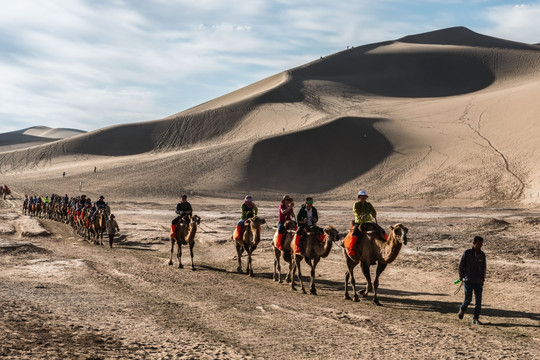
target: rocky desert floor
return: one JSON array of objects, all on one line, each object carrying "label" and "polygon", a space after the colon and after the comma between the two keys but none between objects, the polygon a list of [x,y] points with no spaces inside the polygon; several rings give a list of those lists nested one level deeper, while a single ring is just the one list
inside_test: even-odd
[{"label": "rocky desert floor", "polygon": [[[345,263],[339,243],[334,244],[330,255],[319,263],[316,272],[317,296],[290,290],[290,284],[273,282],[272,226],[277,220],[277,203],[258,202],[260,213],[271,225],[263,229],[263,239],[253,258],[254,278],[237,273],[236,251],[230,235],[239,215],[240,202],[224,199],[190,197],[190,201],[202,221],[197,233],[194,259],[196,270],[178,268],[176,256],[172,267],[168,265],[170,255],[169,224],[174,215],[175,202],[160,202],[150,199],[109,203],[121,229],[113,247],[94,245],[77,236],[69,225],[46,219],[31,218],[22,214],[21,199],[0,200],[0,357],[8,359],[313,359],[438,359],[442,358],[495,359],[540,359],[540,210],[378,207],[380,225],[385,227],[400,222],[409,227],[409,242],[380,278],[379,298],[383,306],[374,306],[371,295],[357,302],[343,300]],[[463,298],[463,290],[454,284],[461,252],[470,247],[473,235],[483,235],[488,269],[483,301],[482,326],[471,324],[473,304],[462,321],[457,318],[458,307]],[[351,203],[316,203],[322,227],[333,223],[344,236],[351,218]],[[359,268],[355,271],[360,288],[366,284]],[[183,265],[190,265],[189,252],[184,246]],[[309,282],[309,268],[303,263],[304,282]]]}]

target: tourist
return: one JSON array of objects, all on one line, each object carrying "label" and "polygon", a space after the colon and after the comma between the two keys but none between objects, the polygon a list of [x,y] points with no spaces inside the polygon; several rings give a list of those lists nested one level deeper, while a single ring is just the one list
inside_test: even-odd
[{"label": "tourist", "polygon": [[483,238],[479,236],[475,236],[473,240],[473,244],[472,248],[465,250],[459,262],[459,279],[463,282],[464,286],[465,299],[460,307],[458,315],[459,319],[462,319],[468,307],[472,300],[473,291],[475,295],[475,306],[473,318],[473,324],[482,325],[479,319],[481,311],[482,294],[486,273],[486,260],[485,253],[481,250],[483,243]]}]

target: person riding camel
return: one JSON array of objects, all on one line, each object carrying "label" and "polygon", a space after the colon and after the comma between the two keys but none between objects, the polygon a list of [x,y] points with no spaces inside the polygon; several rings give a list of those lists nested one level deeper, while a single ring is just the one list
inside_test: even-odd
[{"label": "person riding camel", "polygon": [[277,234],[276,243],[277,247],[281,250],[283,238],[287,231],[284,225],[287,220],[295,221],[294,208],[294,201],[289,195],[285,195],[282,199],[279,209],[279,216],[277,228]]},{"label": "person riding camel", "polygon": [[366,222],[372,222],[376,217],[376,212],[372,204],[366,201],[368,197],[366,191],[362,190],[358,192],[358,200],[353,206],[353,210],[355,217],[353,232],[351,238],[350,246],[348,250],[349,255],[353,256],[355,255],[354,246],[357,241],[360,234],[359,228]]},{"label": "person riding camel", "polygon": [[185,193],[181,198],[181,202],[176,205],[176,213],[179,215],[174,219],[172,221],[171,228],[171,232],[170,237],[176,240],[176,231],[177,227],[181,222],[185,222],[188,215],[192,215],[192,209],[191,205],[187,200],[187,196]]},{"label": "person riding camel", "polygon": [[100,210],[98,209],[104,209],[105,217],[106,215],[106,220],[108,220],[108,215],[107,211],[105,211],[107,207],[107,203],[104,200],[104,195],[100,196],[98,201],[96,201],[95,205],[94,203],[95,209],[92,214],[92,222],[94,221],[98,211]]},{"label": "person riding camel", "polygon": [[243,202],[241,206],[241,220],[237,224],[234,234],[234,240],[240,240],[244,231],[244,226],[246,221],[254,216],[258,215],[258,209],[253,201],[253,197],[250,195],[246,195]]},{"label": "person riding camel", "polygon": [[303,245],[303,241],[306,239],[308,229],[310,229],[320,233],[322,233],[321,229],[315,225],[318,221],[318,214],[317,209],[313,206],[313,202],[314,202],[312,197],[307,197],[305,203],[301,207],[297,215],[298,228],[294,238],[294,241],[297,249],[301,249]]}]

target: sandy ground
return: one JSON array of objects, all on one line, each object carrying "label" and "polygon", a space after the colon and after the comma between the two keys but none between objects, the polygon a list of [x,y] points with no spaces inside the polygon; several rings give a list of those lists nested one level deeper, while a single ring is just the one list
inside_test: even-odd
[{"label": "sandy ground", "polygon": [[[382,307],[373,305],[370,296],[357,303],[343,299],[345,265],[340,245],[335,243],[329,257],[322,260],[317,269],[317,296],[291,291],[289,284],[272,282],[273,252],[271,246],[272,228],[263,228],[263,240],[254,255],[254,278],[236,272],[236,252],[230,238],[238,204],[230,200],[192,197],[191,202],[203,222],[197,234],[194,259],[197,270],[183,269],[167,265],[170,254],[168,225],[173,216],[174,203],[131,202],[111,204],[121,229],[112,249],[91,244],[78,237],[68,225],[45,219],[32,219],[21,214],[19,200],[1,201],[0,218],[0,357],[11,359],[59,358],[88,359],[149,359],[328,358],[475,358],[536,359],[540,353],[540,213],[498,209],[379,208],[379,218],[384,227],[401,221],[409,228],[410,242],[382,275],[379,293]],[[488,278],[484,289],[483,326],[472,325],[472,306],[462,321],[457,319],[457,310],[464,294],[453,284],[460,255],[476,234],[484,236],[488,267]],[[317,203],[322,225],[334,224],[343,234],[350,219],[350,204]],[[276,204],[259,202],[260,212],[272,225],[275,221]],[[358,268],[356,274],[361,288],[366,283]],[[189,252],[184,247],[183,264],[189,264]],[[304,275],[310,273],[304,263]]]}]

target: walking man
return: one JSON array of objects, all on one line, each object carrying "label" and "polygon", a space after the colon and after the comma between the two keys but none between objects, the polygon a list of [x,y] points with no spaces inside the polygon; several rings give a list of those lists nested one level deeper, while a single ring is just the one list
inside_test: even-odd
[{"label": "walking man", "polygon": [[460,307],[458,315],[459,319],[462,319],[468,307],[472,300],[473,292],[475,296],[475,306],[473,320],[473,324],[482,325],[479,319],[481,308],[483,286],[486,274],[486,260],[485,253],[481,250],[483,243],[483,238],[479,236],[475,236],[473,240],[473,246],[471,249],[465,250],[459,263],[459,278],[464,284],[465,299]]},{"label": "walking man", "polygon": [[113,214],[111,214],[110,218],[106,223],[107,232],[109,239],[109,245],[111,249],[113,244],[113,239],[116,231],[120,231],[117,223]]}]

